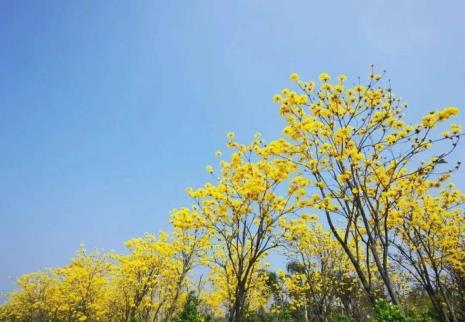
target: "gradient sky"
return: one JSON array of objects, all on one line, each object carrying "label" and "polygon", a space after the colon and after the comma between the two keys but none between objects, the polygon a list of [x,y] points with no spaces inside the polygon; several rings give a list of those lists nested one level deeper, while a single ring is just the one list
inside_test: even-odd
[{"label": "gradient sky", "polygon": [[[214,151],[224,146],[226,131],[237,131],[239,140],[249,140],[258,130],[271,140],[279,134],[282,123],[270,97],[283,87],[290,86],[287,75],[297,70],[305,79],[315,79],[320,72],[344,73],[353,79],[366,76],[372,63],[387,71],[395,92],[410,103],[410,119],[447,104],[465,107],[465,1],[391,0],[342,1],[212,0],[129,1],[61,0],[33,1],[1,0],[0,8],[0,292],[11,289],[17,276],[24,273],[65,264],[81,243],[92,249],[121,250],[125,239],[167,228],[170,209],[190,204],[184,193],[186,186],[198,186],[209,178],[203,167],[215,162]],[[463,143],[454,156],[464,160],[465,147]],[[455,178],[463,188],[463,175]],[[457,122],[465,125],[463,114]]]}]

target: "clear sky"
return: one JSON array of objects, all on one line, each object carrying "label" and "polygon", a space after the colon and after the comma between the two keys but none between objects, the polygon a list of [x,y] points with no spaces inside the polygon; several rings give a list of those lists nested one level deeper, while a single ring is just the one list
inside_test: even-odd
[{"label": "clear sky", "polygon": [[[89,248],[121,250],[125,239],[168,228],[168,216],[172,208],[189,205],[184,193],[186,186],[200,186],[208,177],[204,167],[215,162],[214,151],[224,146],[226,131],[237,131],[239,140],[249,140],[257,130],[270,140],[278,135],[282,124],[271,98],[273,94],[289,84],[287,75],[297,70],[305,79],[315,79],[320,72],[344,73],[353,78],[367,75],[371,63],[387,70],[395,92],[409,102],[412,119],[429,110],[448,105],[465,106],[465,2],[421,0],[313,1],[241,0],[131,1],[59,0],[35,1],[1,0],[0,8],[0,292],[12,289],[14,278],[23,273],[65,264],[82,242]],[[454,157],[465,159],[464,141]],[[463,175],[455,178],[463,186]],[[463,114],[457,122],[465,125]]]}]

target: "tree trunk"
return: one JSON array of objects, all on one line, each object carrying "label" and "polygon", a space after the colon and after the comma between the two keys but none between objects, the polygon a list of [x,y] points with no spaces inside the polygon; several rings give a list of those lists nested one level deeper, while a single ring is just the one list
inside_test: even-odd
[{"label": "tree trunk", "polygon": [[425,288],[434,308],[438,315],[441,322],[451,322],[446,311],[445,313],[444,307],[441,303],[441,299],[437,296],[436,292],[430,287],[425,287]]},{"label": "tree trunk", "polygon": [[244,286],[240,283],[236,292],[236,295],[234,303],[232,308],[230,311],[229,322],[244,322],[245,320],[245,302],[246,294]]}]

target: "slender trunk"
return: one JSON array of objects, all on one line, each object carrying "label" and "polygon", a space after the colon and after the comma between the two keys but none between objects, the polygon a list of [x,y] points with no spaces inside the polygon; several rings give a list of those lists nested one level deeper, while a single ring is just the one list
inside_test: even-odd
[{"label": "slender trunk", "polygon": [[425,287],[427,293],[434,308],[438,315],[441,322],[450,322],[447,312],[444,311],[444,308],[442,304],[441,305],[441,300],[437,295],[433,288],[429,286]]},{"label": "slender trunk", "polygon": [[240,283],[237,288],[235,300],[231,312],[230,310],[229,322],[244,322],[245,318],[245,302],[246,294],[245,287]]},{"label": "slender trunk", "polygon": [[[396,293],[394,289],[390,278],[386,260],[382,262],[376,248],[377,245],[376,240],[380,243],[383,248],[384,254],[386,254],[388,245],[387,242],[383,242],[382,236],[379,231],[379,227],[375,225],[373,233],[370,228],[371,226],[369,222],[368,217],[365,212],[362,202],[357,194],[355,198],[356,203],[365,227],[368,237],[369,248],[371,255],[372,255],[379,273],[386,289],[393,304],[398,305],[400,304],[399,300]],[[366,255],[369,256],[369,253]]]},{"label": "slender trunk", "polygon": [[[370,283],[369,284],[367,280],[365,274],[361,268],[359,262],[355,257],[349,247],[347,243],[346,244],[339,235],[336,228],[333,223],[329,213],[327,210],[325,213],[331,231],[333,235],[342,247],[344,251],[349,258],[350,262],[351,262],[362,285],[362,287],[370,301],[373,306],[376,304],[376,298],[373,293]],[[326,196],[323,194],[324,198]]]},{"label": "slender trunk", "polygon": [[177,308],[176,305],[180,295],[181,291],[182,284],[184,280],[186,272],[183,272],[179,280],[178,281],[175,293],[175,296],[174,296],[170,307],[164,320],[167,321],[170,319],[175,312]]},{"label": "slender trunk", "polygon": [[439,285],[439,287],[441,294],[448,309],[449,313],[450,319],[452,322],[456,322],[458,321],[456,317],[454,308],[449,299],[448,294],[447,296],[447,291],[443,289],[442,285]]},{"label": "slender trunk", "polygon": [[308,310],[307,305],[307,301],[305,301],[304,308],[304,312],[305,322],[309,322]]}]

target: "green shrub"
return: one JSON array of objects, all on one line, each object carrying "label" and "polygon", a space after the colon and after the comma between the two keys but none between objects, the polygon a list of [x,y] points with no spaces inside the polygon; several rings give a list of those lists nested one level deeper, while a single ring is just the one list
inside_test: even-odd
[{"label": "green shrub", "polygon": [[403,311],[402,311],[400,307],[389,302],[385,300],[378,300],[375,306],[376,318],[372,322],[434,322],[429,316],[414,314],[416,313],[407,314]]},{"label": "green shrub", "polygon": [[198,311],[199,301],[195,295],[194,292],[190,292],[184,305],[183,309],[176,317],[171,320],[171,322],[201,322],[205,321],[205,317]]},{"label": "green shrub", "polygon": [[344,314],[340,314],[335,317],[334,317],[329,321],[332,322],[357,322],[354,319]]}]

